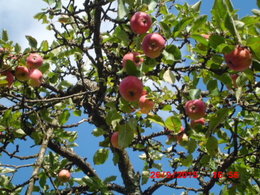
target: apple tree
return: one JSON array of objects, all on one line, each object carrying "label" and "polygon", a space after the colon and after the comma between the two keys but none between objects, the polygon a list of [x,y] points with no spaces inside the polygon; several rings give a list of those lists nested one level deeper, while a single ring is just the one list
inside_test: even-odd
[{"label": "apple tree", "polygon": [[[260,144],[260,63],[259,10],[255,9],[242,19],[232,5],[232,0],[215,0],[210,15],[203,15],[200,11],[201,5],[208,2],[201,0],[194,4],[182,3],[166,0],[86,0],[80,6],[73,0],[43,0],[47,6],[34,17],[53,33],[54,41],[46,40],[40,42],[34,37],[27,35],[28,47],[24,48],[10,40],[6,30],[2,31],[0,39],[0,92],[1,96],[0,115],[0,194],[18,194],[22,192],[48,194],[156,194],[162,189],[170,189],[174,192],[208,194],[215,189],[220,189],[222,194],[260,194]],[[91,125],[96,128],[86,128],[85,131],[91,131],[92,135],[84,138],[86,143],[78,143],[78,128]],[[112,166],[106,168],[120,174],[112,175],[95,171],[100,166],[104,166],[112,160]],[[83,150],[95,150],[94,156],[84,156],[76,152],[77,147]],[[19,177],[19,183],[13,181],[22,169],[27,169],[27,176]],[[98,142],[99,148],[94,148],[87,144],[90,139]],[[140,168],[136,168],[136,162],[141,162]],[[26,152],[21,153],[29,142]],[[256,0],[256,5],[260,6],[260,1]]]}]

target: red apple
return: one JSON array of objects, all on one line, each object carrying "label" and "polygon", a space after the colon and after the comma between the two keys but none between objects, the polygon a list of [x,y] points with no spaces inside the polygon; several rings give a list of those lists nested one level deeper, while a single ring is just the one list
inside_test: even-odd
[{"label": "red apple", "polygon": [[252,63],[252,55],[249,49],[245,48],[246,47],[237,46],[231,53],[227,54],[224,55],[225,60],[230,69],[234,70],[235,71],[240,71],[240,72],[244,71],[249,68],[249,67]]},{"label": "red apple", "polygon": [[121,81],[119,87],[119,91],[122,97],[126,100],[130,102],[138,101],[142,94],[143,88],[143,84],[141,80],[140,80],[135,76],[127,76]]},{"label": "red apple", "polygon": [[125,54],[122,61],[122,65],[125,69],[126,64],[128,60],[131,61],[138,67],[142,64],[143,60],[143,58],[141,58],[139,53],[137,52],[131,52],[126,54]]},{"label": "red apple", "polygon": [[154,106],[154,102],[148,98],[147,99],[147,95],[142,95],[139,100],[139,106],[141,109],[140,111],[142,112],[140,113],[147,114],[152,110]]},{"label": "red apple", "polygon": [[205,118],[201,118],[196,120],[191,120],[191,123],[190,124],[192,128],[196,128],[196,126],[200,125],[204,125],[206,121]]},{"label": "red apple", "polygon": [[41,71],[37,69],[32,69],[31,71],[30,69],[29,77],[30,77],[29,81],[29,85],[33,87],[38,87],[40,86],[42,82],[43,76]]},{"label": "red apple", "polygon": [[27,67],[23,66],[17,66],[15,71],[15,75],[16,79],[17,79],[21,81],[25,81],[29,80],[29,71]]},{"label": "red apple", "polygon": [[28,67],[32,68],[36,68],[40,67],[43,63],[43,59],[42,56],[41,56],[37,53],[31,53],[27,58],[26,60]]},{"label": "red apple", "polygon": [[6,76],[6,79],[4,79],[8,82],[6,83],[4,83],[0,84],[0,87],[3,87],[8,86],[10,88],[12,85],[14,81],[14,77],[12,73],[10,72],[12,71],[6,71],[2,73],[1,72],[1,76]]},{"label": "red apple", "polygon": [[147,35],[146,35],[143,40],[142,44],[142,48],[146,56],[150,57],[151,58],[155,58],[161,55],[162,52],[165,46],[166,42],[166,40],[160,34],[156,33],[151,33]]},{"label": "red apple", "polygon": [[206,105],[203,101],[199,99],[194,99],[196,100],[191,100],[187,102],[186,101],[185,107],[185,111],[188,116],[193,120],[195,120],[203,117],[204,115],[205,117],[206,111]]},{"label": "red apple", "polygon": [[60,171],[58,175],[58,179],[62,182],[68,182],[70,180],[71,174],[69,170],[64,169]]},{"label": "red apple", "polygon": [[113,133],[111,137],[111,143],[114,148],[120,149],[119,145],[118,141],[119,143],[119,132],[117,131]]},{"label": "red apple", "polygon": [[136,12],[131,18],[130,22],[130,26],[133,32],[137,34],[143,34],[147,32],[151,26],[152,24],[152,20],[151,18],[147,13],[143,12]]}]

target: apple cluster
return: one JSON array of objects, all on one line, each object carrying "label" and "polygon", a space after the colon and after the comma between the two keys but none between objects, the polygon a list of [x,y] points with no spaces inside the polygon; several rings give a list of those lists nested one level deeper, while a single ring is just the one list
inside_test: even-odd
[{"label": "apple cluster", "polygon": [[[144,114],[148,114],[152,110],[154,106],[154,102],[150,99],[147,93],[144,89],[143,83],[137,76],[129,75],[122,80],[119,85],[119,92],[123,99],[129,102],[137,102],[140,108],[140,112]],[[165,46],[166,42],[164,37],[158,33],[149,33],[144,36],[141,46],[143,52],[147,57],[152,58],[156,58],[160,56]],[[130,27],[132,31],[136,34],[145,34],[151,28],[152,24],[152,18],[147,13],[143,12],[137,12],[130,18]],[[132,63],[139,69],[144,61],[144,59],[139,52],[134,51],[128,53],[123,56],[122,63],[123,68],[125,69],[129,60]],[[118,141],[118,132],[114,132],[111,138],[112,147],[119,148]]]},{"label": "apple cluster", "polygon": [[[43,76],[42,72],[38,69],[43,64],[43,60],[42,56],[37,53],[32,53],[27,57],[26,62],[26,66],[22,65],[19,65],[15,68],[14,75],[13,74],[11,70],[9,70],[10,68],[7,70],[1,73],[1,76],[6,76],[6,79],[7,83],[1,83],[0,86],[7,86],[10,88],[15,80],[14,77],[15,76],[16,79],[22,82],[28,81],[28,84],[33,87],[38,87],[40,86],[42,82]],[[3,47],[2,49],[1,47],[0,53],[4,51]],[[12,59],[16,57],[13,56],[13,57],[11,56]]]}]

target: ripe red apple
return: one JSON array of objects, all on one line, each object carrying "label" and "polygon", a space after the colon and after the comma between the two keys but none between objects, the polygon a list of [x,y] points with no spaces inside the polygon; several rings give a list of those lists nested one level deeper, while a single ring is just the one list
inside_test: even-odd
[{"label": "ripe red apple", "polygon": [[142,95],[139,100],[139,106],[141,109],[140,111],[142,112],[140,113],[147,114],[152,110],[154,106],[154,102],[148,98],[147,99],[147,95]]},{"label": "ripe red apple", "polygon": [[64,169],[60,171],[58,175],[58,179],[62,182],[68,182],[70,180],[71,174],[69,170]]},{"label": "ripe red apple", "polygon": [[196,100],[191,100],[187,102],[186,101],[185,107],[185,111],[188,116],[193,120],[195,120],[203,117],[204,115],[205,117],[206,111],[206,105],[203,101],[199,99],[194,99]]},{"label": "ripe red apple", "polygon": [[111,137],[111,143],[114,148],[120,149],[119,145],[118,141],[119,143],[119,132],[117,131],[113,133]]},{"label": "ripe red apple", "polygon": [[137,34],[143,34],[147,32],[151,26],[152,24],[152,20],[151,18],[147,13],[143,12],[137,12],[131,17],[130,22],[130,26],[133,32]]},{"label": "ripe red apple", "polygon": [[15,75],[16,79],[17,79],[21,81],[25,81],[29,80],[29,71],[27,67],[23,66],[17,66],[15,71]]},{"label": "ripe red apple", "polygon": [[41,56],[37,53],[32,53],[27,57],[26,61],[29,68],[36,68],[40,67],[43,63],[43,59],[42,56]]},{"label": "ripe red apple", "polygon": [[252,63],[252,55],[249,49],[245,48],[246,47],[237,46],[233,51],[228,54],[225,54],[224,57],[226,62],[230,69],[237,71],[241,71],[240,72],[244,71],[249,68],[249,67]]},{"label": "ripe red apple", "polygon": [[199,125],[204,125],[206,121],[205,118],[200,118],[196,120],[191,120],[191,123],[190,124],[192,128],[195,128]]},{"label": "ripe red apple", "polygon": [[41,71],[37,69],[31,69],[29,73],[29,77],[30,77],[29,81],[29,85],[33,87],[38,87],[40,86],[42,82],[43,76]]},{"label": "ripe red apple", "polygon": [[163,36],[162,36],[158,33],[151,33],[147,35],[146,35],[143,40],[142,44],[142,48],[146,56],[150,57],[151,58],[155,58],[161,55],[162,52],[165,46],[166,42],[166,41]]},{"label": "ripe red apple", "polygon": [[12,73],[10,72],[12,71],[6,71],[2,73],[1,72],[1,76],[6,76],[6,79],[4,79],[8,82],[6,83],[4,83],[0,84],[0,87],[3,87],[8,86],[10,88],[12,85],[14,81],[14,77]]},{"label": "ripe red apple", "polygon": [[126,64],[128,60],[132,61],[138,68],[143,62],[144,61],[143,58],[141,58],[139,53],[137,52],[131,52],[126,54],[125,54],[122,61],[122,65],[125,69]]},{"label": "ripe red apple", "polygon": [[119,91],[122,97],[126,100],[130,102],[138,101],[142,94],[143,88],[143,84],[141,80],[140,80],[135,76],[127,76],[121,81],[119,87]]}]

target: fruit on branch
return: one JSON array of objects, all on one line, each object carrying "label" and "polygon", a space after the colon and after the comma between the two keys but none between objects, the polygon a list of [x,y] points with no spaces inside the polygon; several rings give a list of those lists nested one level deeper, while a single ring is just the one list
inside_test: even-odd
[{"label": "fruit on branch", "polygon": [[29,85],[33,87],[38,87],[42,84],[43,76],[41,71],[37,69],[31,69],[29,75],[29,79],[30,77],[29,81]]},{"label": "fruit on branch", "polygon": [[[172,141],[176,141],[175,142],[177,141],[178,143],[182,141],[186,140],[187,136],[184,132],[184,127],[181,127],[178,134],[176,135],[167,135],[168,139]],[[171,132],[173,131],[170,130],[166,130]]]},{"label": "fruit on branch", "polygon": [[4,79],[8,82],[4,83],[1,84],[0,82],[0,87],[4,87],[8,86],[10,88],[12,85],[14,81],[14,77],[12,73],[10,72],[12,71],[6,71],[2,73],[1,72],[1,76],[5,76],[6,78]]},{"label": "fruit on branch", "polygon": [[240,71],[240,72],[244,71],[249,68],[249,67],[252,63],[252,55],[250,51],[250,50],[245,47],[237,46],[233,51],[229,53],[224,55],[225,60],[230,69],[234,70],[235,71]]},{"label": "fruit on branch", "polygon": [[111,143],[114,148],[120,149],[119,144],[119,132],[117,131],[113,133],[111,137]]},{"label": "fruit on branch", "polygon": [[119,91],[122,97],[127,101],[131,102],[138,101],[142,94],[143,89],[143,85],[142,81],[135,76],[127,76],[121,81],[119,87]]},{"label": "fruit on branch", "polygon": [[193,120],[195,120],[203,117],[204,115],[205,117],[206,111],[206,105],[203,101],[199,99],[194,99],[196,100],[191,100],[187,102],[186,101],[185,107],[185,111],[188,116]]},{"label": "fruit on branch", "polygon": [[69,170],[64,169],[60,171],[58,175],[58,179],[62,182],[68,182],[70,180],[71,174]]},{"label": "fruit on branch", "polygon": [[145,55],[151,58],[155,58],[161,55],[162,52],[165,46],[166,42],[165,38],[158,33],[150,33],[145,36],[142,42],[142,48]]},{"label": "fruit on branch", "polygon": [[67,15],[61,15],[58,19],[58,21],[61,23],[65,23],[63,24],[70,22],[70,17]]},{"label": "fruit on branch", "polygon": [[207,34],[202,34],[200,35],[206,39],[209,39],[211,35]]},{"label": "fruit on branch", "polygon": [[128,60],[131,61],[138,67],[142,64],[144,60],[143,59],[138,52],[131,52],[126,54],[125,54],[122,61],[122,65],[125,69],[126,64]]},{"label": "fruit on branch", "polygon": [[238,87],[236,81],[239,76],[238,74],[232,74],[231,76],[233,87],[236,88]]},{"label": "fruit on branch", "polygon": [[137,34],[143,34],[147,32],[151,26],[152,24],[152,20],[151,18],[147,13],[143,12],[137,12],[131,17],[130,22],[130,26],[133,32]]},{"label": "fruit on branch", "polygon": [[200,125],[205,125],[206,120],[204,119],[206,118],[200,118],[196,120],[191,120],[191,123],[190,124],[192,128],[195,128]]},{"label": "fruit on branch", "polygon": [[29,68],[38,68],[43,64],[43,60],[42,56],[41,56],[37,53],[32,53],[27,57],[26,61]]},{"label": "fruit on branch", "polygon": [[140,113],[147,114],[153,109],[154,105],[154,103],[151,99],[147,98],[147,95],[142,95],[139,100],[139,106],[141,109],[140,111],[142,112]]},{"label": "fruit on branch", "polygon": [[15,70],[15,75],[16,79],[20,80],[21,81],[25,81],[29,80],[29,69],[27,67],[23,66],[17,66]]}]

